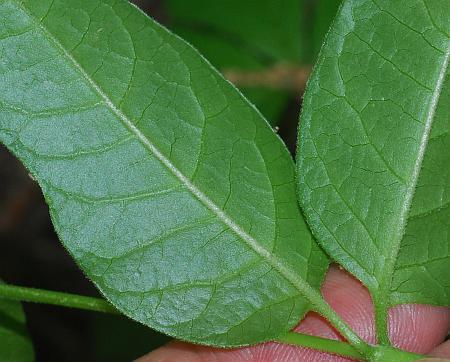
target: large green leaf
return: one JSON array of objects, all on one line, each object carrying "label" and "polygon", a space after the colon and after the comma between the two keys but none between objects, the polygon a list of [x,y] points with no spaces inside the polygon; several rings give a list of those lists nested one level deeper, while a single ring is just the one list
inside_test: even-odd
[{"label": "large green leaf", "polygon": [[43,189],[55,227],[63,243],[88,276],[117,308],[132,318],[166,333],[186,340],[215,345],[241,345],[271,339],[294,326],[311,305],[302,295],[316,296],[328,261],[313,241],[295,202],[294,165],[284,145],[257,111],[190,46],[151,20],[126,1],[58,0],[26,1],[0,0],[0,49],[0,140],[22,160]]},{"label": "large green leaf", "polygon": [[386,306],[405,302],[450,305],[450,206],[450,78],[448,68],[450,49],[450,2],[446,0],[346,0],[329,34],[308,88],[301,119],[298,155],[299,191],[301,202],[314,233],[331,256],[365,283],[372,293],[379,315],[386,316]]},{"label": "large green leaf", "polygon": [[33,347],[26,328],[25,321],[25,316],[20,302],[0,299],[0,361],[15,362],[29,362],[34,361],[34,354]]}]

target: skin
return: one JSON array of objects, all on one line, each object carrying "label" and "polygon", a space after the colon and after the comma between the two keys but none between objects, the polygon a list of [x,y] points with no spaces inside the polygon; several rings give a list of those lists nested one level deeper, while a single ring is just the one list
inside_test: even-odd
[{"label": "skin", "polygon": [[[140,358],[136,362],[257,362],[295,362],[306,361],[343,362],[352,360],[323,353],[308,349],[274,343],[265,343],[260,345],[231,350],[218,349],[179,342],[172,342]],[[450,358],[450,341],[442,343],[450,330],[450,308],[419,305],[401,305],[391,309],[389,315],[389,327],[391,340],[394,346],[409,351],[442,358]],[[366,288],[358,281],[346,272],[333,265],[328,272],[322,290],[323,296],[331,306],[360,336],[370,343],[376,343],[373,306],[370,296]],[[342,339],[326,320],[314,313],[309,313],[294,330],[300,332],[335,339]]]}]

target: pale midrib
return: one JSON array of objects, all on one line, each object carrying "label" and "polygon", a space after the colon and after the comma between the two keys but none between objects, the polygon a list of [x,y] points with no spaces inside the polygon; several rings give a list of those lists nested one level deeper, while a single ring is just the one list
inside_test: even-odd
[{"label": "pale midrib", "polygon": [[424,131],[420,143],[418,155],[415,163],[411,177],[411,181],[407,189],[402,209],[400,211],[398,227],[394,236],[393,245],[387,249],[391,252],[387,255],[385,267],[381,269],[381,278],[380,289],[382,290],[381,297],[383,300],[387,301],[392,279],[400,248],[401,242],[404,236],[411,206],[420,174],[433,123],[448,69],[450,57],[450,39],[444,57],[439,74],[431,99],[425,123]]},{"label": "pale midrib", "polygon": [[232,219],[201,191],[167,158],[163,154],[133,123],[111,100],[103,90],[90,76],[70,53],[65,48],[53,34],[32,14],[21,6],[19,1],[19,6],[39,27],[45,34],[47,38],[59,48],[76,69],[102,99],[103,101],[130,131],[184,186],[205,206],[211,211],[226,225],[236,234],[257,254],[264,259],[300,292],[305,298],[309,300],[314,307],[318,307],[318,298],[322,300],[322,296],[305,281],[289,268],[285,266],[283,262],[262,246],[239,226]]}]

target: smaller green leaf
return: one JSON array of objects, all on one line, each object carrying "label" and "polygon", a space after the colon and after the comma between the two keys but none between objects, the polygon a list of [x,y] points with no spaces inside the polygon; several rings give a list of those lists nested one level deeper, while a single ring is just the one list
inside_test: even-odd
[{"label": "smaller green leaf", "polygon": [[450,174],[448,166],[450,161],[450,18],[440,14],[450,14],[450,3],[446,0],[409,0],[407,10],[403,0],[345,0],[328,35],[306,93],[299,132],[298,165],[299,198],[311,228],[330,256],[362,281],[371,292],[374,302],[380,343],[388,343],[387,315],[388,307],[402,303],[421,303],[450,306],[450,276],[448,269],[450,258]]},{"label": "smaller green leaf", "polygon": [[0,361],[11,362],[25,362],[34,361],[34,353],[31,341],[26,328],[26,319],[20,302],[0,299]]}]

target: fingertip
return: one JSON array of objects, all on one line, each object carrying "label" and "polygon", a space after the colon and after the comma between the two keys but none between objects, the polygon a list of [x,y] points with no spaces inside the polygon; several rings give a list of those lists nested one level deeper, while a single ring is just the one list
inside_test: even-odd
[{"label": "fingertip", "polygon": [[400,305],[391,309],[389,314],[390,320],[389,327],[391,340],[394,346],[411,352],[420,353],[427,353],[444,340],[450,327],[450,308],[415,304],[409,304],[407,305]]},{"label": "fingertip", "polygon": [[232,349],[223,349],[185,343],[177,341],[172,341],[165,345],[136,360],[135,362],[225,362],[229,361],[238,362],[248,361],[252,360],[252,350],[259,347]]},{"label": "fingertip", "polygon": [[[192,345],[180,342],[172,342],[135,361],[138,362],[224,362],[231,361],[235,362],[264,361],[349,361],[341,358],[306,349],[274,343],[268,343],[240,349],[221,349]],[[443,341],[450,327],[450,308],[421,305],[401,305],[391,309],[389,315],[390,337],[396,347],[412,352],[421,353],[429,353],[431,349]],[[375,343],[374,312],[372,300],[368,291],[358,280],[340,268],[332,265],[327,274],[322,290],[324,297],[333,309],[363,338],[370,343]],[[310,313],[295,330],[299,332],[335,339],[341,338],[334,328],[322,317],[314,313]],[[450,341],[434,349],[430,355],[441,358],[450,358]]]},{"label": "fingertip", "polygon": [[184,362],[200,362],[201,360],[195,350],[196,347],[194,345],[190,345],[180,342],[169,342],[169,343],[153,351],[142,357],[134,361],[137,362],[171,362],[175,361]]},{"label": "fingertip", "polygon": [[430,352],[430,355],[434,357],[445,358],[449,358],[450,360],[450,340],[448,340],[437,347]]},{"label": "fingertip", "polygon": [[329,269],[326,277],[326,281],[322,288],[322,293],[326,301],[349,326],[362,338],[370,343],[376,343],[374,323],[374,310],[371,297],[367,289],[360,281],[343,269],[333,264]]}]

